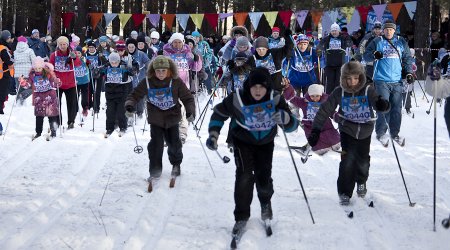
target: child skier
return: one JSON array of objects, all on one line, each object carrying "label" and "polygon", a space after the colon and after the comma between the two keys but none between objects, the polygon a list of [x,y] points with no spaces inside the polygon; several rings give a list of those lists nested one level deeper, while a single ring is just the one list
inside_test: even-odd
[{"label": "child skier", "polygon": [[121,61],[119,54],[114,52],[108,56],[109,62],[103,70],[102,68],[101,75],[106,75],[105,88],[105,93],[107,109],[106,112],[106,129],[105,138],[109,137],[113,133],[116,120],[118,121],[118,125],[120,129],[119,136],[126,132],[127,126],[127,120],[125,116],[125,100],[132,87],[131,83],[132,81],[132,76],[131,69],[127,68],[125,63]]},{"label": "child skier", "polygon": [[[43,129],[43,125],[44,117],[48,117],[51,132],[47,139],[47,140],[56,137],[56,131],[59,121],[59,109],[58,98],[56,89],[61,85],[61,81],[55,75],[53,71],[54,68],[52,64],[44,62],[44,59],[38,56],[33,61],[31,70],[27,80],[33,91],[33,104],[35,108],[36,124],[36,134],[32,137],[33,140],[41,136]],[[26,84],[24,79],[22,78],[21,84]]]},{"label": "child skier", "polygon": [[90,75],[88,67],[86,63],[86,60],[82,53],[82,47],[78,46],[75,49],[75,53],[81,62],[81,66],[75,66],[74,70],[75,72],[78,95],[79,97],[81,93],[81,99],[82,113],[83,117],[87,117],[88,111],[93,105],[93,94],[92,96],[93,90],[92,86],[90,83]]},{"label": "child skier", "polygon": [[[308,137],[311,133],[312,127],[312,123],[322,103],[328,99],[328,95],[324,93],[324,85],[313,84],[308,87],[308,92],[302,97],[297,96],[293,87],[290,85],[286,88],[283,94],[286,100],[296,107],[300,108],[303,112],[303,118],[302,123],[305,136]],[[334,127],[329,117],[322,128],[318,144],[311,149],[317,154],[322,155],[331,150],[337,151],[340,147],[340,136],[338,131]],[[299,152],[306,154],[307,148],[306,146],[300,148]],[[334,113],[330,116],[332,117],[337,113]]]},{"label": "child skier", "polygon": [[373,85],[366,84],[366,77],[364,68],[362,64],[356,61],[350,61],[342,66],[340,82],[340,86],[333,90],[326,102],[322,103],[313,121],[311,133],[308,138],[309,145],[313,147],[318,143],[323,126],[339,104],[339,109],[337,119],[342,149],[337,188],[341,205],[348,205],[352,196],[355,184],[357,182],[357,195],[362,198],[367,194],[366,182],[369,176],[371,135],[374,129],[374,125],[375,119],[373,109],[382,112],[388,111],[390,107],[389,102],[377,94]]},{"label": "child skier", "polygon": [[178,100],[182,102],[185,107],[187,120],[193,123],[195,116],[195,103],[194,98],[185,84],[178,76],[178,72],[177,67],[174,61],[168,57],[160,55],[156,57],[150,64],[147,71],[147,77],[139,83],[137,87],[129,94],[125,103],[128,117],[133,117],[135,110],[135,104],[145,96],[147,97],[147,107],[148,115],[147,120],[151,127],[151,139],[147,147],[149,158],[149,167],[150,177],[148,178],[149,184],[148,192],[152,192],[153,182],[158,180],[161,175],[162,169],[162,157],[164,149],[164,141],[168,145],[168,151],[169,161],[173,165],[171,174],[174,178],[180,175],[180,167],[183,157],[181,140],[179,134],[179,123],[181,119],[181,105]]},{"label": "child skier", "polygon": [[236,166],[236,175],[234,195],[235,203],[234,215],[236,223],[233,229],[233,235],[238,234],[245,226],[250,216],[250,207],[253,195],[253,187],[255,183],[261,207],[261,217],[263,221],[272,220],[271,198],[274,192],[271,175],[274,144],[274,139],[277,133],[277,123],[287,132],[294,131],[298,125],[297,120],[293,117],[285,100],[278,92],[272,90],[271,76],[267,69],[259,67],[251,71],[248,78],[244,83],[244,88],[230,94],[222,102],[215,106],[209,125],[209,137],[206,142],[207,147],[212,150],[217,150],[217,143],[220,132],[225,120],[231,117],[231,134],[234,145],[234,154]]}]

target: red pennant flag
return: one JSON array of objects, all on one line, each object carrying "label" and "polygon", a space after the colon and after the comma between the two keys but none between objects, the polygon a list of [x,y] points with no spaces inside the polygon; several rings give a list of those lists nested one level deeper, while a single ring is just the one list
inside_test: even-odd
[{"label": "red pennant flag", "polygon": [[216,30],[218,24],[218,20],[219,14],[213,13],[206,13],[205,15],[204,13],[204,18],[205,18],[210,26],[215,30]]},{"label": "red pennant flag", "polygon": [[289,11],[279,11],[278,14],[283,23],[284,23],[285,27],[289,28],[290,27],[290,23],[291,17],[293,13],[291,10],[287,10]]},{"label": "red pennant flag", "polygon": [[161,14],[161,16],[164,20],[168,28],[171,29],[173,26],[174,21],[175,17],[175,14]]},{"label": "red pennant flag", "polygon": [[103,13],[89,13],[89,15],[91,19],[91,26],[94,30],[95,29],[98,23],[102,18],[103,17]]},{"label": "red pennant flag", "polygon": [[146,14],[132,14],[132,16],[133,22],[135,27],[139,27],[142,23],[145,18],[146,18]]},{"label": "red pennant flag", "polygon": [[67,29],[70,27],[70,24],[72,20],[75,15],[75,13],[70,12],[68,13],[62,13],[63,25],[64,28]]},{"label": "red pennant flag", "polygon": [[368,13],[371,8],[371,5],[367,6],[359,6],[355,8],[358,10],[358,11],[360,15],[362,23],[365,24],[367,20]]}]

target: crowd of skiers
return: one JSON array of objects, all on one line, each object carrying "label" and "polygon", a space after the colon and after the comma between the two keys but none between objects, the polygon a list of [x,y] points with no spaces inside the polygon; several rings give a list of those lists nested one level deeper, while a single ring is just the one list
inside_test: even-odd
[{"label": "crowd of skiers", "polygon": [[[220,131],[227,119],[231,118],[226,142],[233,149],[236,165],[235,200],[236,206],[234,212],[237,227],[243,226],[250,216],[250,207],[255,183],[261,207],[262,220],[272,218],[271,198],[274,192],[271,178],[274,142],[280,126],[284,133],[296,131],[301,125],[308,142],[300,151],[308,156],[309,149],[321,155],[333,150],[341,154],[337,187],[340,203],[347,206],[356,186],[357,196],[364,197],[367,191],[366,184],[369,175],[371,134],[375,130],[377,139],[385,146],[394,141],[404,147],[406,139],[400,135],[403,103],[411,100],[410,85],[416,81],[414,50],[409,48],[408,41],[396,34],[396,24],[388,19],[382,24],[376,21],[372,33],[350,37],[337,23],[331,25],[329,34],[319,40],[317,33],[293,34],[291,30],[274,27],[269,38],[261,36],[252,39],[244,26],[232,27],[229,36],[223,36],[219,42],[214,36],[206,37],[196,30],[191,34],[151,32],[149,36],[133,31],[125,40],[118,36],[101,36],[96,40],[88,39],[81,44],[80,38],[73,34],[69,37],[61,36],[54,43],[39,39],[39,30],[33,30],[29,38],[19,36],[15,45],[8,30],[1,31],[0,41],[1,70],[0,77],[0,114],[4,113],[3,108],[9,94],[17,94],[16,102],[20,105],[30,96],[35,110],[36,128],[34,139],[42,135],[44,116],[49,118],[51,139],[57,135],[57,129],[66,122],[68,130],[75,127],[77,114],[82,121],[92,109],[92,116],[100,112],[103,91],[106,102],[106,138],[118,128],[120,136],[133,124],[133,119],[146,118],[151,127],[151,138],[148,144],[150,182],[161,177],[163,151],[166,144],[173,175],[180,175],[183,156],[182,145],[186,142],[188,123],[196,120],[195,95],[204,92],[212,96],[219,85],[227,90],[227,96],[215,107],[209,123],[206,145],[210,150],[217,150]],[[434,63],[427,76],[430,93],[441,93],[435,98],[447,98],[445,117],[450,128],[450,89],[446,76],[450,66],[448,50],[444,49],[438,53],[439,62]],[[63,120],[60,100],[64,93],[66,99],[67,117]],[[410,112],[410,105],[405,105],[406,111]],[[439,88],[432,83],[440,82]]]}]

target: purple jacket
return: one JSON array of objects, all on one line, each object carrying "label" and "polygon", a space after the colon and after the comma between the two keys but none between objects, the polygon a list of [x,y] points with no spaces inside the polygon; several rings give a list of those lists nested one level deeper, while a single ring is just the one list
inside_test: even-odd
[{"label": "purple jacket", "polygon": [[[301,121],[306,137],[310,136],[312,129],[312,124],[313,120],[306,120],[307,114],[307,110],[308,102],[312,101],[309,95],[307,93],[304,98],[302,97],[296,96],[293,87],[289,86],[284,92],[285,99],[295,106],[301,109],[303,113],[303,120]],[[330,117],[325,123],[320,134],[320,138],[316,146],[313,147],[313,151],[315,151],[323,149],[328,148],[340,142],[340,135],[338,131],[334,127],[332,123]],[[328,98],[327,94],[323,93],[321,97],[320,102],[321,103],[325,102]],[[332,117],[337,113],[335,112]]]},{"label": "purple jacket", "polygon": [[178,75],[180,79],[184,82],[188,89],[190,88],[189,75],[189,70],[196,71],[200,71],[202,67],[202,62],[199,57],[199,60],[195,62],[194,60],[194,56],[190,49],[188,45],[184,44],[182,49],[178,50],[173,48],[171,44],[165,44],[163,47],[163,53],[164,55],[172,58],[176,64],[178,69]]}]

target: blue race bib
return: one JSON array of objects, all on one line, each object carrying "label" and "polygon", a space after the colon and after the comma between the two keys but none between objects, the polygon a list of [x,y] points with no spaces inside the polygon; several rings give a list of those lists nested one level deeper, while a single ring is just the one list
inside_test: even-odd
[{"label": "blue race bib", "polygon": [[275,106],[273,100],[269,100],[269,101],[253,105],[243,106],[242,109],[244,116],[245,122],[245,126],[251,131],[264,131],[272,129],[276,124],[272,118],[272,117],[275,112]]},{"label": "blue race bib", "polygon": [[366,96],[356,96],[354,97],[342,97],[341,108],[344,114],[344,118],[347,120],[357,123],[365,123],[371,120],[370,108],[369,106],[368,97]]},{"label": "blue race bib", "polygon": [[64,72],[70,71],[70,69],[69,65],[66,64],[67,56],[55,56],[55,63],[54,67],[55,71]]},{"label": "blue race bib", "polygon": [[170,86],[166,88],[150,89],[149,87],[148,92],[148,99],[150,103],[162,110],[166,110],[171,108],[175,106],[175,104],[173,99],[172,88],[171,83]]},{"label": "blue race bib", "polygon": [[46,92],[52,89],[53,89],[49,80],[42,77],[42,75],[35,75],[33,79],[34,87],[34,92]]},{"label": "blue race bib", "polygon": [[313,121],[320,107],[321,103],[319,102],[308,102],[307,107],[306,118],[305,116],[303,120],[309,121]]},{"label": "blue race bib", "polygon": [[268,69],[270,74],[274,74],[274,73],[278,72],[276,69],[273,59],[272,55],[270,53],[266,58],[261,60],[262,59],[256,59],[256,57],[254,58],[255,60],[256,67],[263,67],[267,69]]},{"label": "blue race bib", "polygon": [[122,83],[122,70],[119,68],[115,68],[109,67],[107,70],[106,84],[107,83]]}]

